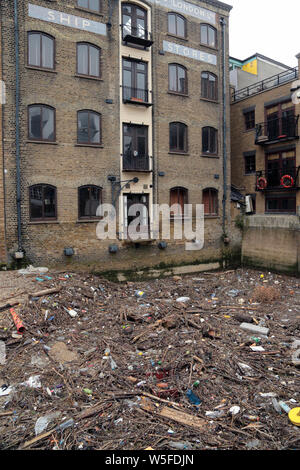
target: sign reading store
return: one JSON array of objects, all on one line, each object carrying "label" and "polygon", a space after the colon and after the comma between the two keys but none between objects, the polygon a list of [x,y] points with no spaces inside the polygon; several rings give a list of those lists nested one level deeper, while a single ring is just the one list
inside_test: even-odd
[{"label": "sign reading store", "polygon": [[28,13],[29,17],[65,26],[98,34],[102,35],[106,35],[106,25],[102,23],[83,18],[58,11],[38,6],[38,5],[29,4],[29,8]]},{"label": "sign reading store", "polygon": [[176,44],[168,41],[163,40],[163,51],[183,56],[192,59],[208,63],[213,65],[217,65],[217,59],[216,55],[207,53],[203,51]]}]

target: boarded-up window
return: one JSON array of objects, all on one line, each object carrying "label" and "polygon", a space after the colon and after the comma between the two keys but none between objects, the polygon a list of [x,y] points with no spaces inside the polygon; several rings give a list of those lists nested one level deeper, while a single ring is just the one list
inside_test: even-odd
[{"label": "boarded-up window", "polygon": [[210,188],[203,190],[203,196],[204,214],[207,215],[218,215],[218,191],[214,189]]},{"label": "boarded-up window", "polygon": [[178,206],[175,210],[171,211],[171,215],[177,217],[183,216],[184,214],[184,205],[189,203],[188,202],[188,191],[186,188],[180,187],[175,187],[177,188],[172,188],[170,191],[170,204],[171,208],[174,205],[178,205]]}]

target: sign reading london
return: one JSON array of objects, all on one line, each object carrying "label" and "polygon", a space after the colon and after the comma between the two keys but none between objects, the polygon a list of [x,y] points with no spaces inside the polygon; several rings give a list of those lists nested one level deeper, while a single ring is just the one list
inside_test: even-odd
[{"label": "sign reading london", "polygon": [[185,57],[188,58],[209,63],[213,65],[217,65],[217,56],[213,54],[211,54],[184,46],[163,40],[163,50],[166,52],[177,54]]},{"label": "sign reading london", "polygon": [[29,17],[73,28],[88,31],[93,33],[102,35],[106,35],[106,25],[99,22],[93,21],[83,18],[46,8],[37,5],[29,4]]},{"label": "sign reading london", "polygon": [[204,21],[212,24],[216,24],[216,13],[183,0],[149,0],[152,4],[163,6],[169,9],[185,14],[189,15]]}]

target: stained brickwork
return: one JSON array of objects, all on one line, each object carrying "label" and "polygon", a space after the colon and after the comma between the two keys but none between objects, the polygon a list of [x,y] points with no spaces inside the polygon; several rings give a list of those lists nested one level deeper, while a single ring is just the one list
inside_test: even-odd
[{"label": "stained brickwork", "polygon": [[[102,1],[101,15],[77,9],[77,0],[58,0],[54,2],[31,0],[32,4],[106,24],[111,23],[106,36],[32,18],[28,14],[28,0],[19,1],[20,97],[22,241],[26,256],[34,263],[66,263],[63,249],[70,246],[74,248],[73,263],[96,263],[110,267],[127,267],[136,265],[155,264],[160,261],[204,259],[216,258],[221,249],[223,182],[222,89],[221,16],[226,17],[226,60],[227,80],[229,84],[228,47],[229,10],[221,8],[220,2],[195,2],[217,13],[218,46],[216,50],[200,45],[200,20],[187,15],[188,34],[186,39],[178,39],[167,34],[167,9],[151,3],[153,44],[151,50],[153,66],[152,100],[153,138],[153,170],[152,186],[154,202],[168,204],[170,200],[170,189],[179,186],[188,188],[190,204],[202,203],[202,189],[213,188],[218,190],[219,216],[206,219],[205,251],[192,253],[185,252],[184,245],[177,242],[167,251],[159,251],[155,243],[139,252],[119,242],[120,252],[114,256],[108,253],[109,242],[96,239],[96,221],[78,221],[78,187],[85,185],[95,185],[103,188],[103,203],[110,203],[112,199],[111,184],[108,180],[109,175],[120,177],[120,100],[119,24],[119,2]],[[15,101],[14,14],[13,1],[3,0],[0,7],[2,25],[5,29],[3,48],[3,76],[7,86],[7,103],[4,109],[3,130],[4,159],[7,172],[5,182],[5,198],[7,249],[11,256],[17,248],[16,170],[15,123]],[[32,143],[28,137],[28,105],[45,104],[56,109],[56,141],[52,143]],[[57,187],[57,220],[52,222],[31,222],[29,216],[29,186],[42,183]],[[36,70],[27,65],[28,31],[42,31],[55,38],[55,71]],[[77,146],[77,112],[83,108],[101,113],[102,143],[99,147]],[[88,42],[101,48],[101,80],[76,77],[76,42]],[[179,121],[188,125],[188,155],[169,154],[169,123],[173,121]],[[168,66],[171,62],[186,66],[188,74],[188,96],[179,96],[168,93]],[[164,40],[217,55],[217,66],[167,52],[162,54]],[[209,71],[218,76],[218,102],[209,102],[201,99],[201,71]],[[202,156],[201,128],[210,125],[218,130],[218,152],[216,157]],[[227,223],[226,232],[230,230],[230,203],[229,198],[230,176],[230,127],[229,88],[227,98],[227,146],[228,158]],[[1,182],[0,178],[0,235],[1,231]],[[158,176],[158,172],[164,172],[165,176]]]}]

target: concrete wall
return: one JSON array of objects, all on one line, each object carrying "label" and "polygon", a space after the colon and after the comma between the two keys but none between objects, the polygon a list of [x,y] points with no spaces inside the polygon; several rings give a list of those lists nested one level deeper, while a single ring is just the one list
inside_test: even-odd
[{"label": "concrete wall", "polygon": [[300,216],[266,216],[256,215],[247,218],[247,224],[244,233],[242,248],[242,262],[247,265],[251,265],[259,267],[298,274],[300,273]]}]

